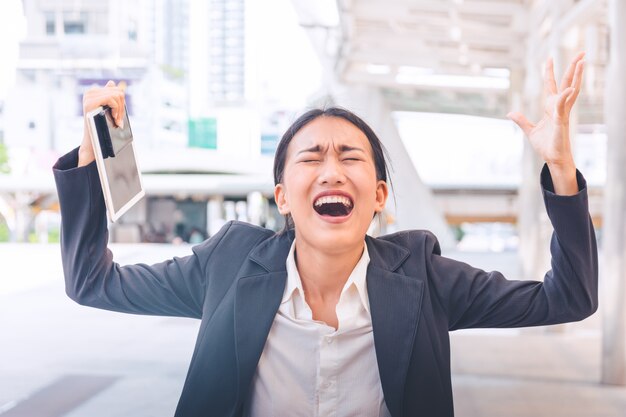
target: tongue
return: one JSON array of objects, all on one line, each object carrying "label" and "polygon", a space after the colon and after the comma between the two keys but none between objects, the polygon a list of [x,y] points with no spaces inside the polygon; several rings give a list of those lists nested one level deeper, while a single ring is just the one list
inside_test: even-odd
[{"label": "tongue", "polygon": [[339,216],[344,216],[350,213],[350,209],[341,203],[325,203],[318,207],[315,207],[315,209],[320,215]]}]

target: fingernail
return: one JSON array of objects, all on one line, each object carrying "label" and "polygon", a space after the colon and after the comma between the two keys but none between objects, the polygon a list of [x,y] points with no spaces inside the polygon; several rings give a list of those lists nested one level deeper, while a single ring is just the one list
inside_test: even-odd
[{"label": "fingernail", "polygon": [[119,127],[123,129],[124,127],[124,121],[125,120],[121,119],[119,125]]}]

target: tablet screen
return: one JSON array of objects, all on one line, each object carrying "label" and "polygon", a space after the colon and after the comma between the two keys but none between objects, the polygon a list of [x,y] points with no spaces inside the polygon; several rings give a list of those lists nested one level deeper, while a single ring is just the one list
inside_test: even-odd
[{"label": "tablet screen", "polygon": [[113,157],[104,159],[104,163],[106,174],[108,184],[109,184],[114,211],[118,212],[141,191],[141,184],[139,178],[139,172],[136,164],[133,146],[126,146]]},{"label": "tablet screen", "polygon": [[[101,108],[87,115],[91,126],[92,137],[100,179],[110,221],[115,221],[144,195],[139,168],[138,168],[134,149],[132,132],[127,112],[124,117],[124,128],[115,126],[109,108]],[[97,139],[93,138],[94,134]]]}]

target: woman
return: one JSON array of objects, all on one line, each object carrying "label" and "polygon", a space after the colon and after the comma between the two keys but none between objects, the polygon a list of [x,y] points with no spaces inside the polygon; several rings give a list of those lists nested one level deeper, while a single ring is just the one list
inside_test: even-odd
[{"label": "woman", "polygon": [[[543,281],[507,281],[500,273],[483,271],[441,256],[436,238],[427,231],[406,231],[375,239],[365,235],[372,218],[383,210],[388,196],[385,161],[379,140],[367,125],[351,113],[342,109],[312,110],[296,121],[283,137],[275,157],[275,198],[279,211],[288,218],[288,230],[278,234],[240,222],[229,222],[219,233],[193,248],[193,255],[152,265],[117,265],[107,249],[107,220],[88,132],[79,148],[61,158],[54,167],[62,213],[62,254],[68,295],[81,304],[130,313],[194,317],[203,320],[176,416],[266,416],[270,415],[453,416],[448,331],[462,328],[534,326],[581,320],[597,309],[597,255],[594,232],[588,212],[585,180],[575,167],[569,141],[569,114],[581,87],[584,54],[577,55],[557,89],[550,61],[546,73],[546,104],[544,118],[535,126],[518,113],[509,115],[523,129],[538,154],[547,162],[542,171],[543,196],[555,231],[552,241],[552,268]],[[111,81],[105,87],[91,90],[84,95],[84,113],[103,104],[111,106],[115,117],[123,115],[124,95]]]}]

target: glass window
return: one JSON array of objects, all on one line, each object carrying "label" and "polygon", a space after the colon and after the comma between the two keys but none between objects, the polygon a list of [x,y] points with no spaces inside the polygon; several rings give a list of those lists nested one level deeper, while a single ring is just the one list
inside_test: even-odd
[{"label": "glass window", "polygon": [[137,22],[133,20],[129,20],[128,31],[128,40],[131,41],[137,41]]},{"label": "glass window", "polygon": [[56,30],[55,20],[55,16],[54,12],[44,12],[45,26],[45,31],[46,35],[54,35]]},{"label": "glass window", "polygon": [[83,12],[64,12],[63,21],[65,34],[82,34],[86,33],[87,13]]}]

